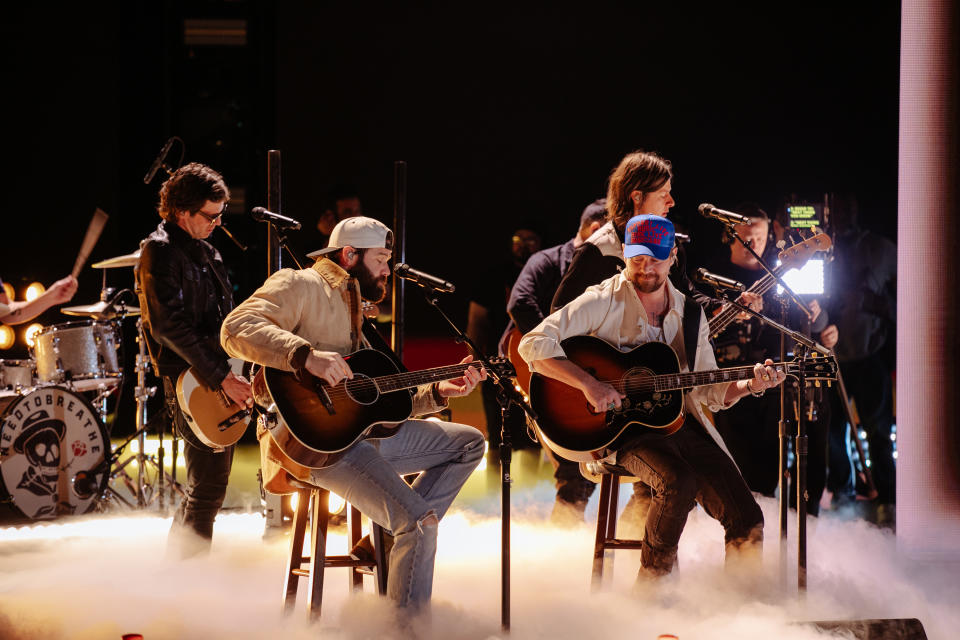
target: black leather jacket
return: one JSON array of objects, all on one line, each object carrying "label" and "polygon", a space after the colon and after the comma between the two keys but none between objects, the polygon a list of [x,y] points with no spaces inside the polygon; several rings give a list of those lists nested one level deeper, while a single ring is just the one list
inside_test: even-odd
[{"label": "black leather jacket", "polygon": [[138,295],[152,359],[159,374],[176,380],[179,373],[192,365],[200,378],[210,386],[217,388],[230,371],[228,357],[219,344],[219,331],[223,320],[232,307],[232,293],[227,273],[220,254],[206,241],[193,239],[188,233],[176,225],[165,221],[141,243],[141,256],[135,271]]}]

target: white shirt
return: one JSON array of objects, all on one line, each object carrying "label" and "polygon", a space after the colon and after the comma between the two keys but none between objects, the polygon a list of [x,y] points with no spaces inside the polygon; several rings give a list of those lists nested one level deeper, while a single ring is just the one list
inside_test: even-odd
[{"label": "white shirt", "polygon": [[[660,328],[652,326],[634,286],[620,273],[588,289],[565,306],[546,318],[522,339],[518,346],[519,353],[534,372],[538,371],[537,361],[566,356],[559,342],[569,337],[580,335],[591,335],[604,340],[622,351],[628,351],[640,344],[660,339]],[[696,387],[684,396],[684,411],[693,414],[723,450],[727,450],[721,438],[704,410],[704,406],[713,412],[731,407],[737,400],[725,405],[723,400],[730,383]],[[682,325],[684,297],[667,279],[666,285],[670,303],[662,322],[663,340],[677,352],[682,372],[690,371],[683,343]],[[694,370],[705,371],[718,369],[709,340],[709,326],[701,308],[700,324]]]}]

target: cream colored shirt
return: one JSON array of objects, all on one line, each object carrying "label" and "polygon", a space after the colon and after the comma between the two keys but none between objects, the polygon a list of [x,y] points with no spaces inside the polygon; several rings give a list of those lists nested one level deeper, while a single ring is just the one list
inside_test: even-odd
[{"label": "cream colored shirt", "polygon": [[[634,286],[620,273],[588,289],[578,297],[546,318],[522,339],[518,347],[520,354],[534,372],[538,371],[537,361],[566,356],[559,342],[569,337],[580,335],[591,335],[604,340],[622,351],[628,351],[640,344],[660,338],[660,328],[652,326]],[[693,414],[723,450],[727,451],[722,439],[704,410],[704,406],[713,412],[731,407],[737,400],[725,405],[723,400],[730,382],[697,387],[684,395],[684,410]],[[670,345],[678,355],[682,371],[689,371],[683,340],[682,324],[684,297],[668,280],[666,285],[670,303],[662,323],[663,341]],[[709,326],[701,308],[698,342],[694,371],[717,370],[714,354],[709,341]]]}]

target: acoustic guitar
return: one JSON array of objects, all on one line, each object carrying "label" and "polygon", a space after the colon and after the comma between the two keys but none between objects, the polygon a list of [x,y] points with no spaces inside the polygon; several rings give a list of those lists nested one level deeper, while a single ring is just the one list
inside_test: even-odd
[{"label": "acoustic guitar", "polygon": [[[294,373],[263,366],[254,381],[255,396],[263,385],[268,395],[268,410],[275,411],[280,419],[271,431],[284,453],[300,465],[315,467],[317,458],[343,451],[364,437],[383,438],[393,436],[400,425],[411,416],[413,391],[418,386],[461,377],[469,366],[478,367],[477,362],[463,363],[417,371],[401,372],[388,356],[374,349],[362,349],[344,357],[354,374],[354,378],[343,381],[332,387],[325,381],[305,371]],[[512,368],[501,359],[492,360],[500,375],[513,376]]]},{"label": "acoustic guitar", "polygon": [[[669,345],[659,342],[644,343],[628,352],[622,352],[601,339],[590,336],[575,336],[560,342],[567,358],[601,381],[607,382],[626,396],[620,409],[596,413],[581,391],[558,380],[533,372],[531,379],[530,401],[539,418],[537,428],[542,441],[560,456],[578,462],[589,462],[603,457],[602,450],[614,448],[626,437],[652,430],[668,436],[680,429],[684,422],[683,392],[695,387],[754,378],[753,365],[706,371],[681,372],[678,357]],[[837,366],[833,358],[822,357],[775,364],[774,369],[792,377],[802,373],[808,380],[833,380],[836,376]]]}]

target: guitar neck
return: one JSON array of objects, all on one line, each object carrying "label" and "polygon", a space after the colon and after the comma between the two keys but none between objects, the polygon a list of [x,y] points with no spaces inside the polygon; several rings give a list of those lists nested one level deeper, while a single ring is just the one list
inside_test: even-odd
[{"label": "guitar neck", "polygon": [[[710,335],[715,336],[724,331],[736,318],[741,311],[729,303],[724,303],[720,312],[710,319],[708,323]],[[772,276],[768,273],[754,283],[747,291],[748,292],[763,295],[773,287],[776,281]],[[773,271],[777,276],[781,276],[782,266],[775,267]]]},{"label": "guitar neck", "polygon": [[[365,379],[374,381],[381,392],[389,392],[417,387],[423,385],[461,377],[469,366],[479,366],[475,363],[461,364],[447,366],[411,372],[407,372]],[[354,381],[347,381],[349,386]]]},{"label": "guitar neck", "polygon": [[[665,374],[633,380],[627,378],[613,384],[622,392],[628,395],[633,393],[675,390],[749,379],[754,377],[753,365],[722,369],[670,374]],[[787,372],[789,370],[781,362],[772,366],[777,371]]]}]

